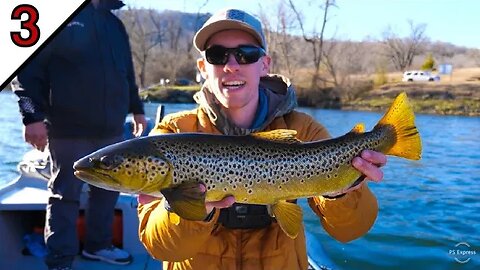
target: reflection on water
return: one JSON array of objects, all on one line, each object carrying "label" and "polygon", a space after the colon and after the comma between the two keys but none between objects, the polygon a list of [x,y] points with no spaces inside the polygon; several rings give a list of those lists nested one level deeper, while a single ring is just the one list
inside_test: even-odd
[{"label": "reflection on water", "polygon": [[[304,200],[301,200],[307,229],[323,247],[328,256],[342,269],[480,269],[480,185],[480,118],[472,117],[417,115],[417,125],[421,135],[423,144],[422,160],[415,162],[389,156],[388,166],[384,167],[385,177],[383,183],[370,185],[378,200],[380,210],[376,223],[366,236],[345,245],[338,242],[327,235]],[[15,99],[12,94],[1,92],[0,97],[0,120],[3,125],[3,132],[0,132],[0,185],[16,176],[15,166],[22,156],[30,147],[23,142],[21,121]],[[333,136],[339,136],[349,131],[357,122],[366,123],[367,130],[372,128],[381,117],[381,113],[326,110],[303,108],[302,111],[310,114],[327,127]],[[476,253],[466,265],[460,265],[448,253],[458,242],[468,242]],[[166,113],[194,108],[194,104],[166,104]],[[146,104],[147,115],[154,118],[157,104]]]}]

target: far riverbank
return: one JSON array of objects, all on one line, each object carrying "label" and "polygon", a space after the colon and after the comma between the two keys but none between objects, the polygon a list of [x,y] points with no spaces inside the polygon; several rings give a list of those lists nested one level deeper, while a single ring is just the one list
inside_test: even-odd
[{"label": "far riverbank", "polygon": [[[375,90],[367,91],[362,95],[353,100],[343,101],[338,97],[332,89],[312,91],[301,91],[298,95],[298,100],[299,106],[321,108],[349,110],[370,111],[385,111],[390,105],[394,97],[401,92],[406,92],[411,102],[415,112],[420,113],[447,115],[480,116],[480,83],[469,83],[443,84],[432,82],[434,83],[398,83],[386,84]],[[153,87],[141,92],[142,100],[163,103],[194,103],[193,96],[200,88],[199,84],[192,86],[179,86]]]}]

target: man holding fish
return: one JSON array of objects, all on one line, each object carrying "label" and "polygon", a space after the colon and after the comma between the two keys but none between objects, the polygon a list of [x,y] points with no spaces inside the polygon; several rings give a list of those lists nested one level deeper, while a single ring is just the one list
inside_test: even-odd
[{"label": "man holding fish", "polygon": [[[230,135],[262,134],[262,138],[276,140],[281,134],[264,132],[278,129],[296,131],[296,139],[305,142],[322,140],[331,137],[326,129],[308,115],[295,111],[296,101],[294,89],[286,77],[268,74],[271,59],[266,52],[267,46],[260,21],[242,10],[228,9],[213,15],[195,35],[194,40],[195,47],[201,52],[202,58],[197,61],[197,65],[206,82],[195,97],[199,107],[195,110],[176,113],[168,116],[153,130],[152,134],[193,132]],[[182,191],[162,192],[167,200],[147,195],[139,195],[140,240],[154,257],[164,261],[164,269],[307,269],[308,265],[304,232],[301,223],[292,229],[293,233],[289,234],[289,226],[282,227],[272,215],[272,209],[260,204],[243,204],[234,195],[205,202],[207,216],[202,221],[181,218],[180,212],[186,208],[175,203],[176,193],[188,194],[190,189],[203,194],[216,186],[210,182],[182,187]],[[364,235],[374,223],[378,210],[376,198],[364,182],[360,181],[339,193],[330,193],[324,196],[313,196],[308,199],[309,205],[318,216],[324,229],[334,238],[342,242],[348,242]],[[382,180],[383,174],[379,167],[386,164],[386,156],[378,151],[364,150],[350,162],[362,178],[378,182]],[[224,191],[233,190],[237,184],[242,189],[244,184],[233,181],[224,186]],[[226,159],[223,163],[215,165],[220,169],[230,168],[232,159]],[[253,175],[242,175],[248,188],[257,179],[247,179]],[[255,196],[253,189],[246,189],[251,196]],[[284,181],[284,186],[288,188],[288,176]],[[281,164],[276,167],[279,171],[284,169]],[[283,212],[274,212],[276,217]],[[272,179],[271,185],[278,184]],[[288,205],[297,201],[289,200]]]}]

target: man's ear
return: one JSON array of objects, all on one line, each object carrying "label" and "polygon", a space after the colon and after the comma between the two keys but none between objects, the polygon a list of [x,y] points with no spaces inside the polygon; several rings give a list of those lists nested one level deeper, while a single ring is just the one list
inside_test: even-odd
[{"label": "man's ear", "polygon": [[207,77],[207,73],[205,63],[206,65],[205,61],[207,61],[202,57],[197,59],[197,67],[201,74],[204,80],[205,79],[206,81]]},{"label": "man's ear", "polygon": [[261,57],[262,64],[261,69],[261,77],[268,75],[270,67],[271,59],[272,58],[268,55]]}]

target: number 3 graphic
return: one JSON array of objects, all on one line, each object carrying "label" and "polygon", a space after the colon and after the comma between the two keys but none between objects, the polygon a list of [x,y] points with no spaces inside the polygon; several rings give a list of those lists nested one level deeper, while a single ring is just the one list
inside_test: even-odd
[{"label": "number 3 graphic", "polygon": [[39,41],[40,35],[40,30],[36,23],[38,22],[39,18],[39,12],[33,5],[23,4],[16,7],[12,12],[11,19],[14,20],[20,20],[22,14],[26,13],[28,15],[28,19],[21,22],[21,28],[27,30],[28,30],[29,34],[27,38],[22,37],[19,31],[11,32],[11,38],[14,44],[20,47],[30,47],[35,45]]}]

